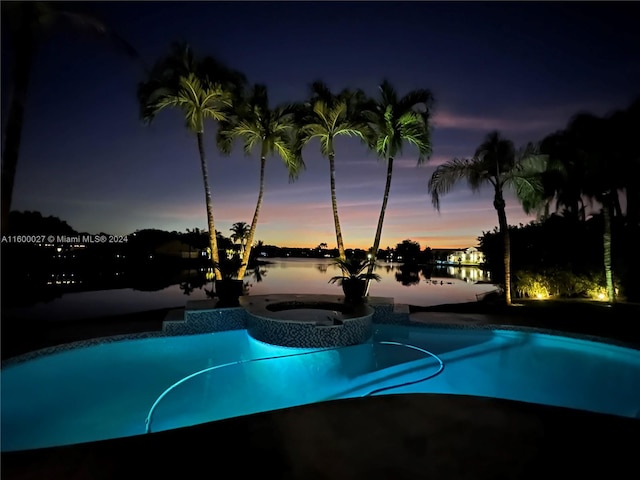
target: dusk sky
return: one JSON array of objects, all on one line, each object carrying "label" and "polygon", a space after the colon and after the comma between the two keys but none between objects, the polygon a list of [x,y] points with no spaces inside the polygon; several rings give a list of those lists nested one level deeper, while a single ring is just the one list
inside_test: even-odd
[{"label": "dusk sky", "polygon": [[[197,55],[213,55],[246,74],[250,83],[265,83],[273,105],[306,99],[312,81],[324,80],[334,92],[350,86],[377,96],[377,85],[387,78],[402,95],[415,88],[431,89],[435,98],[432,157],[424,166],[416,167],[417,152],[408,144],[396,162],[380,248],[410,239],[435,249],[476,246],[478,236],[498,225],[490,189],[474,194],[464,183],[442,198],[440,214],[432,206],[426,186],[436,166],[455,157],[470,157],[486,135],[495,128],[519,147],[564,127],[573,114],[586,110],[599,116],[628,106],[640,93],[640,4],[636,2],[505,3],[429,2],[114,2],[86,4],[138,50],[149,66],[166,53],[172,41],[189,41]],[[114,52],[105,43],[75,32],[56,33],[46,39],[35,60],[13,199],[12,210],[34,210],[63,219],[78,231],[124,235],[145,228],[184,231],[195,227],[207,229],[204,193],[196,141],[178,111],[162,111],[150,127],[141,123],[135,88],[144,77],[142,69],[127,57]],[[268,160],[265,197],[255,238],[266,244],[313,247],[323,242],[335,248],[335,235],[331,210],[328,161],[321,157],[317,141],[302,151],[307,168],[292,184],[279,157]],[[336,190],[345,248],[369,248],[373,243],[387,168],[356,139],[341,139],[336,142]],[[258,191],[259,158],[244,156],[240,143],[227,158],[215,149],[215,122],[204,131],[217,230],[228,236],[233,222],[251,222]],[[526,216],[511,194],[506,198],[509,224],[527,223],[534,218]],[[6,113],[9,58],[2,43],[3,117]]]}]

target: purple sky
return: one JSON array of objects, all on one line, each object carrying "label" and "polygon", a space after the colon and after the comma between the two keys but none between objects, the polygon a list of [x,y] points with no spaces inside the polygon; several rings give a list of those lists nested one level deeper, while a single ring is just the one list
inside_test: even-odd
[{"label": "purple sky", "polygon": [[[498,225],[489,189],[473,194],[464,183],[442,199],[440,214],[433,209],[426,187],[435,166],[457,156],[471,156],[488,132],[496,128],[518,146],[564,127],[571,116],[582,109],[600,115],[628,106],[640,92],[640,37],[637,26],[640,10],[638,2],[605,3],[359,2],[178,2],[109,2],[84,5],[99,14],[136,47],[149,65],[166,52],[171,41],[187,40],[199,55],[213,54],[247,75],[250,82],[266,83],[272,104],[304,100],[311,82],[319,78],[335,90],[354,86],[376,95],[376,86],[386,77],[402,95],[415,88],[430,88],[436,100],[433,122],[433,156],[427,164],[416,168],[416,152],[408,145],[396,162],[381,247],[392,246],[408,238],[433,248],[476,246],[478,236]],[[164,111],[149,128],[141,124],[135,93],[137,84],[143,78],[141,69],[97,40],[72,33],[55,33],[43,45],[35,62],[14,194],[13,210],[35,210],[59,217],[79,231],[127,234],[146,227],[180,231],[196,227],[206,229],[204,195],[195,137],[187,131],[178,111]],[[268,161],[265,196],[256,238],[272,245],[315,246],[322,242],[336,246],[330,199],[328,162],[320,156],[318,143],[312,143],[303,151],[307,168],[296,183],[289,183],[285,168],[275,156]],[[336,144],[336,181],[338,205],[346,248],[368,248],[373,242],[387,168],[355,139],[340,139]],[[232,156],[222,157],[214,147],[215,123],[209,123],[205,135],[217,230],[228,236],[233,222],[250,222],[257,197],[259,166],[258,158],[244,156],[238,144]],[[507,196],[507,216],[510,224],[530,222],[515,200]],[[3,113],[8,56],[3,51]]]}]

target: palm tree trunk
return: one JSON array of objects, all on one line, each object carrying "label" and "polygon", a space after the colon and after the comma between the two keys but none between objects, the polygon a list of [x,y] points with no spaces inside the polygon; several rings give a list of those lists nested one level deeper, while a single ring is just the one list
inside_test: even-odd
[{"label": "palm tree trunk", "polygon": [[247,236],[246,247],[243,258],[242,265],[238,273],[238,279],[242,280],[248,265],[252,248],[254,236],[256,230],[263,197],[266,159],[263,152],[261,159],[260,178],[259,193],[258,198],[248,237]]},{"label": "palm tree trunk", "polygon": [[507,305],[512,305],[511,294],[511,276],[510,253],[510,237],[506,215],[505,202],[501,190],[496,186],[494,201],[494,207],[497,211],[499,223],[499,227],[503,240],[504,255],[505,297]]},{"label": "palm tree trunk", "polygon": [[603,207],[603,215],[604,229],[603,236],[604,260],[606,287],[608,300],[611,304],[615,302],[615,293],[612,276],[611,236],[611,204],[610,193],[604,196]]},{"label": "palm tree trunk", "polygon": [[1,235],[7,235],[9,215],[11,208],[15,177],[19,155],[22,131],[31,71],[31,67],[36,47],[36,41],[32,32],[27,32],[17,40],[17,45],[12,82],[13,91],[8,114],[2,157],[1,184]]},{"label": "palm tree trunk", "polygon": [[330,183],[332,206],[335,228],[337,244],[340,259],[344,260],[346,257],[341,229],[339,220],[335,186],[335,155],[333,152],[333,148],[331,145],[329,154],[330,174]]},{"label": "palm tree trunk", "polygon": [[[200,156],[203,179],[205,192],[205,196],[209,234],[212,259],[215,265],[219,265],[219,258],[213,213],[212,202],[209,184],[207,166],[205,158],[205,153],[204,149],[203,136],[203,132],[197,132],[198,148]],[[215,276],[216,280],[221,280],[222,278],[220,271],[218,269],[214,269]]]},{"label": "palm tree trunk", "polygon": [[[387,172],[386,181],[382,204],[372,250],[372,258],[373,262],[368,266],[368,274],[373,273],[374,263],[377,258],[381,237],[384,219],[389,196],[393,167],[393,157],[389,157],[387,163]],[[367,280],[367,286],[365,292],[365,296],[368,296],[368,293],[371,280]]]}]

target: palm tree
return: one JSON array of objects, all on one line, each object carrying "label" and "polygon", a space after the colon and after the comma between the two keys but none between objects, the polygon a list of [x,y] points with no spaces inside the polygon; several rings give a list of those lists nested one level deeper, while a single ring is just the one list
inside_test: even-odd
[{"label": "palm tree", "polygon": [[[240,255],[243,256],[245,249],[245,241],[247,240],[249,233],[249,225],[245,222],[235,222],[230,230],[233,232],[231,239],[235,242],[240,242]],[[239,276],[238,278],[243,279]]]},{"label": "palm tree", "polygon": [[8,41],[13,50],[13,62],[11,74],[11,90],[5,130],[3,134],[1,196],[2,234],[7,231],[16,171],[19,157],[23,125],[33,64],[39,45],[53,28],[65,25],[107,38],[117,49],[125,52],[130,56],[137,58],[137,53],[131,46],[93,15],[69,10],[70,4],[63,10],[59,4],[54,2],[2,2],[3,33],[7,32],[9,36]]},{"label": "palm tree", "polygon": [[317,81],[312,84],[311,97],[306,103],[297,109],[296,123],[298,127],[298,152],[311,140],[316,138],[320,140],[321,154],[329,160],[331,197],[337,245],[340,259],[345,260],[346,256],[338,212],[335,185],[335,161],[334,138],[342,135],[356,137],[364,139],[364,133],[365,123],[360,114],[364,96],[361,91],[351,91],[344,89],[338,94],[333,94],[323,82]]},{"label": "palm tree", "polygon": [[526,213],[533,211],[541,202],[543,191],[541,176],[546,167],[546,157],[538,153],[531,143],[516,153],[513,143],[509,140],[502,138],[497,131],[488,134],[471,159],[461,159],[455,158],[436,168],[429,182],[428,187],[434,207],[439,210],[441,196],[449,191],[459,180],[466,179],[473,191],[478,191],[484,184],[490,184],[494,190],[494,199],[493,204],[498,214],[499,230],[503,237],[506,305],[511,305],[510,239],[505,207],[504,192],[506,188],[513,188]]},{"label": "palm tree", "polygon": [[[160,111],[166,108],[177,108],[184,114],[187,128],[196,135],[204,186],[210,244],[212,259],[215,264],[219,264],[219,257],[212,202],[204,145],[204,125],[207,118],[219,121],[226,120],[234,100],[234,93],[240,88],[239,83],[242,79],[242,75],[229,69],[210,56],[198,61],[187,44],[174,44],[171,49],[169,55],[157,62],[152,69],[147,80],[138,86],[138,96],[143,122],[150,123]],[[221,279],[220,273],[216,270],[216,279]]]},{"label": "palm tree", "polygon": [[[378,253],[389,195],[393,171],[393,162],[397,155],[402,153],[403,145],[407,143],[414,145],[418,150],[417,164],[422,164],[431,154],[432,150],[429,119],[433,102],[433,97],[430,91],[422,89],[411,91],[401,98],[386,79],[380,86],[380,98],[370,104],[365,110],[364,115],[367,121],[367,139],[370,149],[387,162],[387,172],[382,204],[372,249],[372,253],[375,259]],[[373,264],[369,264],[369,274],[373,273]]]},{"label": "palm tree", "polygon": [[223,153],[227,154],[231,152],[233,141],[237,138],[243,139],[245,154],[250,155],[256,146],[260,151],[260,174],[258,198],[251,225],[247,232],[246,241],[247,248],[243,250],[243,259],[238,278],[242,279],[249,263],[252,247],[264,194],[265,174],[266,161],[269,156],[278,154],[288,169],[290,179],[295,179],[302,165],[299,157],[293,154],[294,133],[293,112],[283,107],[269,108],[267,90],[264,85],[255,85],[249,97],[236,108],[233,116],[226,121],[221,123],[218,132],[218,146]]},{"label": "palm tree", "polygon": [[550,208],[550,202],[555,199],[553,208],[556,212],[562,209],[564,217],[571,217],[581,221],[586,221],[586,207],[582,189],[584,181],[585,167],[583,162],[574,150],[572,136],[566,131],[558,131],[544,138],[540,144],[540,151],[548,156],[548,168],[543,180],[547,201],[544,206],[547,212]]},{"label": "palm tree", "polygon": [[[596,201],[602,206],[603,228],[603,257],[608,302],[615,302],[615,289],[613,279],[611,228],[611,218],[615,215],[622,216],[619,198],[619,190],[624,188],[628,192],[633,190],[632,186],[637,180],[634,176],[632,151],[629,147],[634,137],[630,128],[627,132],[627,136],[623,136],[625,124],[624,113],[617,112],[608,117],[600,118],[588,113],[581,113],[574,116],[561,134],[568,138],[567,148],[559,154],[554,152],[563,166],[569,164],[576,158],[582,172],[577,187],[581,195]],[[558,195],[562,195],[568,188],[563,184],[558,187]]]},{"label": "palm tree", "polygon": [[[623,189],[625,193],[626,205],[626,216],[625,223],[634,229],[640,226],[640,151],[637,140],[637,132],[640,127],[640,98],[637,98],[627,109],[615,111],[604,118],[605,130],[600,132],[600,138],[605,137],[600,145],[601,162],[607,180],[612,189],[612,198],[614,211],[617,216],[622,216],[622,211],[618,197]],[[603,179],[598,174],[596,178]]]}]

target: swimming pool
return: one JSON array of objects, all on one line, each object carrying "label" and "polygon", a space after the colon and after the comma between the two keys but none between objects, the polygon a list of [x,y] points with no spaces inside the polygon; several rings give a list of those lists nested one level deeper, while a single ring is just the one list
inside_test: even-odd
[{"label": "swimming pool", "polygon": [[[628,417],[640,417],[640,351],[587,340],[515,330],[457,329],[386,325],[376,325],[369,343],[336,349],[314,350],[279,347],[258,342],[240,330],[197,335],[118,341],[64,351],[5,367],[1,376],[2,398],[1,427],[3,452],[137,435],[226,418],[328,400],[369,395],[404,393],[451,393],[501,398],[573,408]],[[405,344],[429,351],[432,355],[396,344]],[[273,360],[253,360],[287,355]],[[211,368],[228,363],[232,364],[222,368]]]}]

